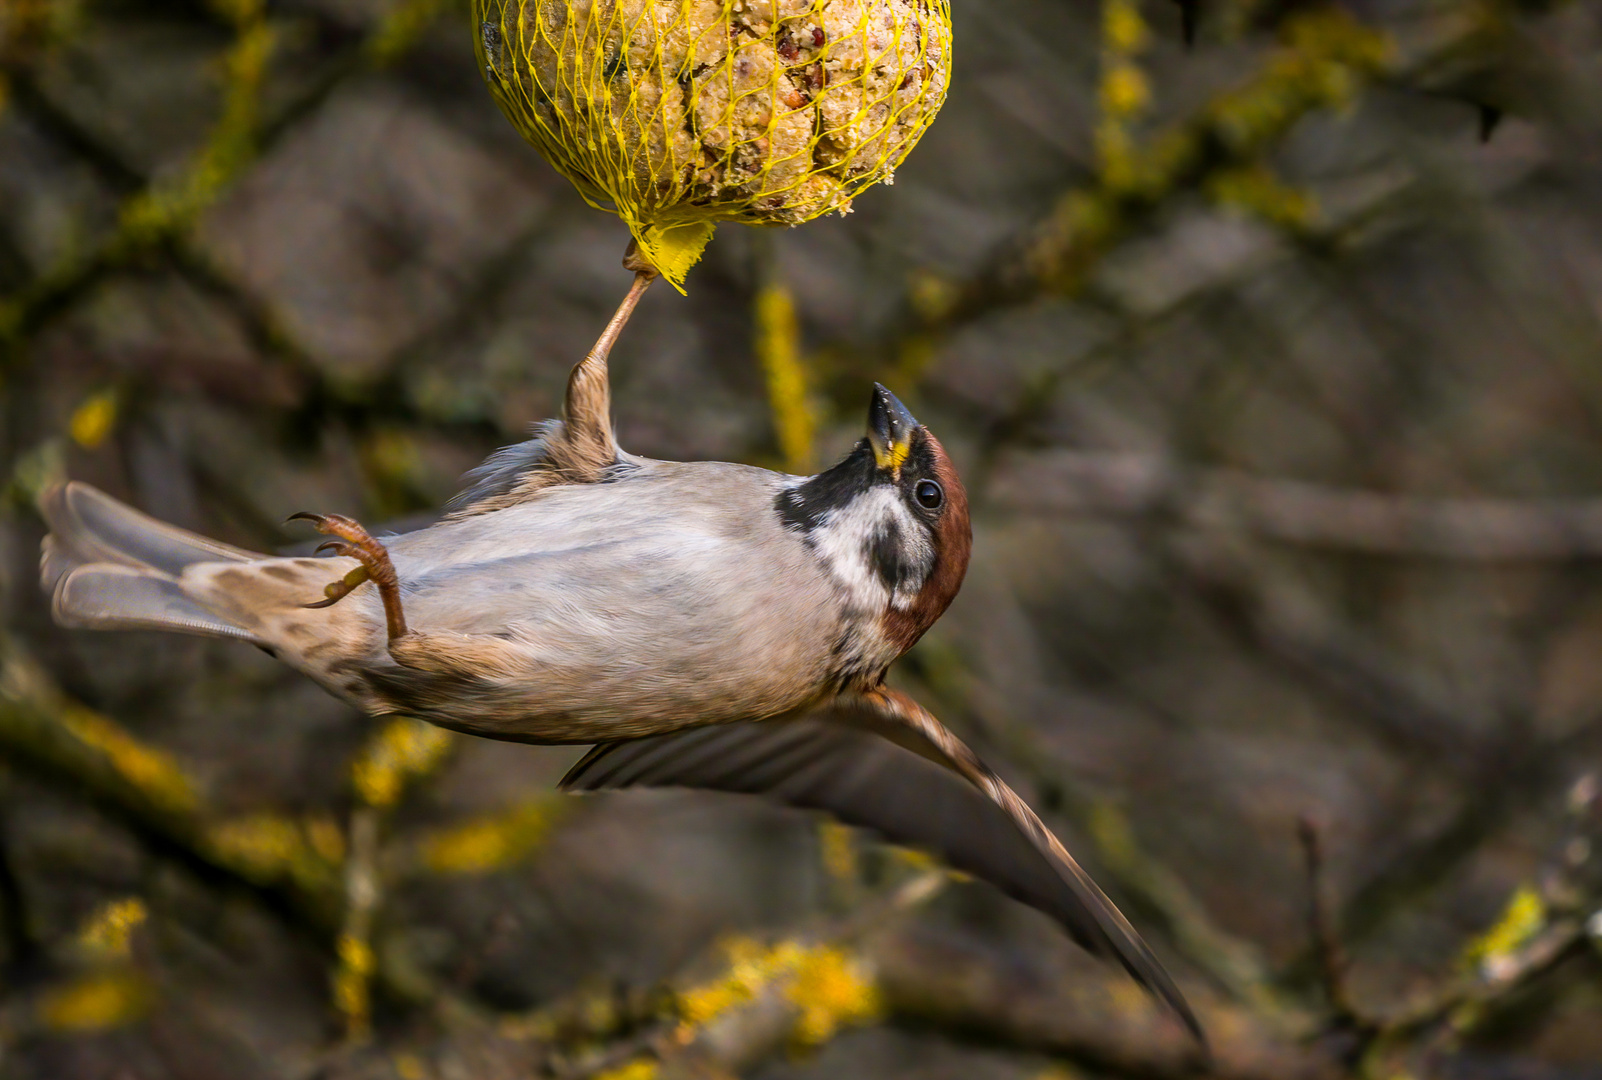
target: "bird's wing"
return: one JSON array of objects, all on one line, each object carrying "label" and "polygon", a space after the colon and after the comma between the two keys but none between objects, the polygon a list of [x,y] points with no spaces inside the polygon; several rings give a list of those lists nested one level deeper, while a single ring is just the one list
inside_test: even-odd
[{"label": "bird's wing", "polygon": [[883,688],[865,694],[845,696],[798,719],[734,723],[597,745],[562,779],[561,788],[572,791],[671,786],[763,795],[794,806],[825,811],[847,823],[873,830],[894,842],[929,850],[950,863],[1057,919],[1077,942],[1097,955],[1117,960],[1136,980],[1173,1010],[1200,1043],[1206,1041],[1197,1019],[1173,981],[1133,927],[1065,849],[1032,809],[937,719],[905,695]]}]

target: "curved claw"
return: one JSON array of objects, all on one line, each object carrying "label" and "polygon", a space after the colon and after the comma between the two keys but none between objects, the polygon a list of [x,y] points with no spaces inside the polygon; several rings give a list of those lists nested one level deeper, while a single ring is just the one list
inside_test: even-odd
[{"label": "curved claw", "polygon": [[324,600],[304,605],[308,608],[326,608],[336,603],[369,579],[377,585],[384,607],[388,632],[391,642],[408,634],[401,601],[399,582],[387,549],[356,521],[342,515],[322,515],[302,511],[290,516],[287,521],[303,520],[312,523],[318,531],[336,537],[318,546],[317,553],[328,551],[356,559],[361,565],[326,587]]}]

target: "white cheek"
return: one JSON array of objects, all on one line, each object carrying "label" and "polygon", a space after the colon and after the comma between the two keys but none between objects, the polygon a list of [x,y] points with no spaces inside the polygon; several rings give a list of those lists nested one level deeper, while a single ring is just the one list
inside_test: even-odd
[{"label": "white cheek", "polygon": [[815,549],[846,592],[853,607],[880,612],[888,607],[905,608],[912,604],[923,584],[923,574],[902,584],[893,595],[870,560],[867,549],[868,540],[885,532],[893,522],[914,563],[926,567],[933,562],[933,549],[923,528],[893,488],[878,487],[860,496],[843,508],[830,512],[810,536]]},{"label": "white cheek", "polygon": [[831,574],[846,592],[851,606],[861,610],[882,610],[890,604],[890,592],[865,556],[864,539],[882,514],[870,514],[867,505],[873,498],[868,496],[856,500],[842,510],[833,511],[811,534],[812,544]]}]

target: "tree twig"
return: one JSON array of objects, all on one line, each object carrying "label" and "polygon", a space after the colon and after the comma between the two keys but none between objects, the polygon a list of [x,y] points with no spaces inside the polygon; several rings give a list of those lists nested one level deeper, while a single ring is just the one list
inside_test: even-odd
[{"label": "tree twig", "polygon": [[1165,514],[1177,523],[1201,529],[1238,532],[1282,543],[1372,554],[1477,561],[1561,560],[1602,557],[1602,499],[1433,498],[1384,493],[1250,475],[1236,470],[1186,466],[1155,454],[1058,451],[1004,458],[987,493],[988,507],[1026,514],[1092,514],[1131,517]]},{"label": "tree twig", "polygon": [[1322,989],[1337,1025],[1345,1027],[1361,1027],[1364,1023],[1357,1013],[1347,985],[1347,962],[1329,906],[1324,871],[1325,861],[1320,831],[1311,817],[1303,814],[1297,821],[1297,835],[1303,850],[1306,866],[1308,897],[1307,919],[1309,936],[1317,961]]}]

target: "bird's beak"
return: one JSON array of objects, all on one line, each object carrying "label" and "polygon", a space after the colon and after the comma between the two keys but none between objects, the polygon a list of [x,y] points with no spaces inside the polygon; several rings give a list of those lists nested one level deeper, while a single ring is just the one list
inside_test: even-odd
[{"label": "bird's beak", "polygon": [[910,452],[912,437],[919,425],[908,409],[890,391],[880,384],[875,383],[869,411],[867,436],[880,469],[898,478],[902,466]]}]

